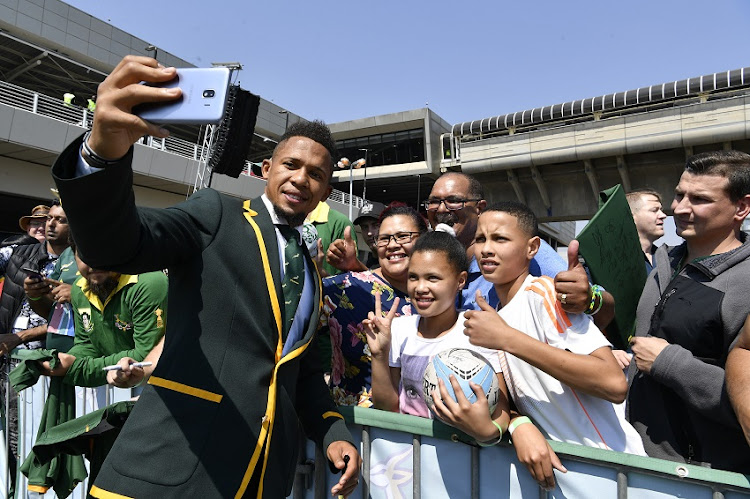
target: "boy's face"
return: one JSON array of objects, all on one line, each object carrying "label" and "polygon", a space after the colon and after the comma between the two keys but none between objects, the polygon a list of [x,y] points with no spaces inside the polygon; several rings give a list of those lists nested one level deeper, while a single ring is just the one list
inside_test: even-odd
[{"label": "boy's face", "polygon": [[409,296],[418,314],[424,317],[433,317],[446,312],[452,313],[455,309],[456,294],[462,289],[465,284],[467,276],[467,272],[459,272],[450,264],[446,252],[420,251],[413,254],[410,259],[407,286]]},{"label": "boy's face", "polygon": [[483,276],[489,282],[502,285],[513,281],[528,271],[529,263],[538,250],[539,246],[539,238],[530,236],[518,226],[517,219],[512,215],[504,212],[490,211],[482,214],[479,218],[474,246],[476,258]]}]

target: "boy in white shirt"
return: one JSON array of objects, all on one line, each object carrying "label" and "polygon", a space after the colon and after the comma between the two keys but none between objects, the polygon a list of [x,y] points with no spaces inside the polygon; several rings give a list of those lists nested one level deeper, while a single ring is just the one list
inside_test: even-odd
[{"label": "boy in white shirt", "polygon": [[475,345],[500,350],[502,372],[513,400],[521,413],[530,416],[551,439],[641,455],[645,455],[640,437],[630,424],[615,409],[614,404],[624,401],[627,390],[626,379],[612,353],[610,344],[586,314],[567,314],[560,305],[552,279],[545,277],[536,278],[528,274],[529,263],[538,250],[540,242],[536,217],[528,207],[520,203],[504,202],[490,207],[480,216],[475,241],[475,252],[484,278],[493,283],[503,306],[499,313],[478,296],[477,301],[482,310],[466,312],[465,333]]}]

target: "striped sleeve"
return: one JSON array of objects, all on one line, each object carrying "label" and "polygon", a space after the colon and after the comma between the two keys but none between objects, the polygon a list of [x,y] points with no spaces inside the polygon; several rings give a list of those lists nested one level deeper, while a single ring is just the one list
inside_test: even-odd
[{"label": "striped sleeve", "polygon": [[542,326],[546,342],[553,346],[579,354],[587,355],[602,347],[611,345],[588,315],[582,314],[570,314],[564,311],[560,303],[557,299],[557,294],[554,289],[554,282],[550,277],[543,277],[536,278],[525,288],[532,306],[532,310],[538,324]]}]

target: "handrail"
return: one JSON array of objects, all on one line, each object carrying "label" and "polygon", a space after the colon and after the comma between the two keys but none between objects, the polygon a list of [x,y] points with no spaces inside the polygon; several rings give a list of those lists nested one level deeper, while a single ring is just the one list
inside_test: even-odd
[{"label": "handrail", "polygon": [[[686,479],[715,484],[720,484],[733,489],[737,488],[750,492],[750,476],[734,472],[709,468],[620,452],[549,440],[550,445],[557,454],[576,461],[606,463],[617,466],[682,479]],[[456,428],[445,424],[437,420],[361,407],[338,407],[347,422],[358,425],[397,431],[477,446],[475,440]],[[511,446],[507,433],[500,445]]]},{"label": "handrail", "polygon": [[[499,445],[487,448],[481,447],[470,437],[457,429],[435,420],[359,407],[339,407],[354,436],[361,444],[364,463],[362,473],[366,497],[379,480],[382,484],[384,467],[389,469],[397,455],[401,457],[400,476],[411,473],[413,497],[430,497],[445,490],[462,490],[463,497],[483,497],[489,489],[494,491],[489,497],[515,496],[524,497],[547,497],[517,460],[507,435]],[[565,474],[556,473],[556,479],[563,496],[574,497],[615,497],[642,497],[645,489],[682,496],[704,496],[723,497],[726,491],[733,497],[750,497],[750,477],[737,473],[579,445],[548,441],[569,471]],[[412,448],[412,458],[404,457],[403,448],[410,444]],[[509,476],[520,488],[508,487]],[[378,474],[377,480],[370,477],[371,471]]]},{"label": "handrail", "polygon": [[[93,113],[85,108],[72,104],[67,104],[60,99],[53,98],[24,88],[8,82],[0,80],[0,103],[22,110],[78,126],[86,129],[92,127]],[[171,136],[164,139],[148,137],[138,142],[147,147],[171,153],[197,161],[200,157],[199,144]],[[349,194],[334,189],[329,198],[333,201],[349,204]],[[353,207],[359,208],[364,204],[364,200],[357,196],[351,196]],[[251,163],[246,160],[242,175],[252,176],[250,167]]]},{"label": "handrail", "polygon": [[[363,457],[362,479],[360,485],[363,497],[380,497],[383,488],[384,462],[394,459],[393,448],[402,456],[397,472],[411,474],[408,485],[414,492],[413,497],[430,497],[435,488],[434,482],[442,484],[450,491],[465,485],[466,496],[480,497],[479,491],[493,490],[499,484],[507,484],[508,476],[517,481],[523,498],[539,488],[516,458],[514,449],[506,436],[499,445],[481,449],[472,438],[459,430],[435,420],[361,407],[339,407]],[[617,490],[617,497],[639,497],[639,491],[646,489],[685,495],[686,486],[690,491],[713,491],[714,497],[722,497],[726,491],[733,497],[750,497],[750,477],[743,474],[572,444],[548,441],[570,472],[566,474],[555,473],[561,491],[578,490],[583,485],[591,490],[589,497],[595,497],[597,490]],[[329,495],[325,492],[337,478],[331,475],[325,460],[308,440],[298,465],[293,496],[320,499]],[[45,394],[25,400],[29,396],[25,390],[19,394],[33,413],[40,414]],[[12,357],[23,361],[32,351],[15,350]],[[74,491],[73,497],[82,499],[87,491],[85,484]],[[19,439],[26,434],[36,435],[36,428],[19,428]],[[19,476],[21,491],[25,486],[25,480]],[[469,470],[485,470],[480,473],[465,473]],[[28,452],[30,444],[26,443],[22,452]],[[502,497],[498,491],[488,497]],[[108,403],[112,402],[117,394],[112,393]],[[466,469],[451,469],[452,464]]]}]

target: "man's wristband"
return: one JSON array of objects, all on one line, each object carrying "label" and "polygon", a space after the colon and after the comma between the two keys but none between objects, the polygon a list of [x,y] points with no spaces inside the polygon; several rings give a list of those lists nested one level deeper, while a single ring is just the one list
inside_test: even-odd
[{"label": "man's wristband", "polygon": [[513,421],[510,422],[508,429],[508,431],[511,436],[518,426],[528,423],[533,424],[531,420],[526,416],[516,417]]},{"label": "man's wristband", "polygon": [[591,300],[589,305],[585,311],[586,314],[590,315],[594,315],[600,311],[603,305],[603,293],[605,290],[602,286],[595,284],[591,286]]},{"label": "man's wristband", "polygon": [[109,160],[102,157],[95,153],[88,144],[88,140],[91,134],[91,130],[84,134],[80,152],[83,159],[90,167],[97,168],[104,168],[111,166],[120,162],[122,158],[114,160]]},{"label": "man's wristband", "polygon": [[497,428],[499,432],[499,436],[491,441],[483,442],[477,441],[477,444],[482,447],[490,447],[495,445],[499,443],[502,439],[504,431],[503,430],[499,423],[498,424],[495,420],[491,420],[492,424]]}]

